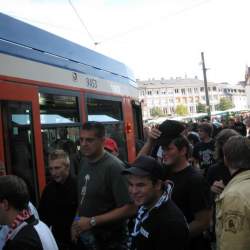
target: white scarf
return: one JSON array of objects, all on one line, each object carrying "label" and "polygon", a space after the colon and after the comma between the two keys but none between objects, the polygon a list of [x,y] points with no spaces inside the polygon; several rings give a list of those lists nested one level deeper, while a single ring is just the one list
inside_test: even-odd
[{"label": "white scarf", "polygon": [[152,208],[148,209],[146,207],[142,206],[139,208],[135,222],[134,229],[132,233],[132,237],[136,237],[139,233],[141,228],[142,223],[148,218],[151,211],[155,209],[157,209],[162,205],[166,203],[171,197],[171,193],[173,188],[173,183],[171,182],[167,182],[169,183],[165,184],[164,191],[160,198]]}]

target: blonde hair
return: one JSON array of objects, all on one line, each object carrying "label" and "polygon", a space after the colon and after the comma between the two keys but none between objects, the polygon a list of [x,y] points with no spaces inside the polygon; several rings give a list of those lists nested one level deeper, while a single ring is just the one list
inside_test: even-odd
[{"label": "blonde hair", "polygon": [[61,149],[57,149],[53,150],[51,153],[50,151],[49,157],[49,161],[51,161],[55,160],[60,159],[64,160],[66,166],[69,166],[70,165],[70,161],[68,153]]}]

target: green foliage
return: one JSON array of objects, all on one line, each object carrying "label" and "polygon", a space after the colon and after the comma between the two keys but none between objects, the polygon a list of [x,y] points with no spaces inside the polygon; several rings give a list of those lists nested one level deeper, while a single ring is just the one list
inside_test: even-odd
[{"label": "green foliage", "polygon": [[180,116],[184,116],[188,114],[189,113],[188,110],[187,106],[182,104],[180,104],[176,106],[176,108],[175,113]]},{"label": "green foliage", "polygon": [[220,100],[219,104],[218,104],[217,108],[222,111],[229,109],[234,108],[234,105],[231,99],[230,98],[222,97]]},{"label": "green foliage", "polygon": [[198,103],[197,108],[197,113],[206,113],[207,112],[206,107],[206,105],[201,103]]},{"label": "green foliage", "polygon": [[152,117],[164,116],[164,114],[163,110],[159,107],[153,107],[150,111],[150,113]]}]

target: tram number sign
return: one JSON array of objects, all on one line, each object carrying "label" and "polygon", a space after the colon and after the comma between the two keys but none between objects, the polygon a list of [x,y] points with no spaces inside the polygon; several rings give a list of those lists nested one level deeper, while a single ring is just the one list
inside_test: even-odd
[{"label": "tram number sign", "polygon": [[92,78],[86,78],[87,83],[87,87],[92,88],[97,88],[97,80],[96,80]]}]

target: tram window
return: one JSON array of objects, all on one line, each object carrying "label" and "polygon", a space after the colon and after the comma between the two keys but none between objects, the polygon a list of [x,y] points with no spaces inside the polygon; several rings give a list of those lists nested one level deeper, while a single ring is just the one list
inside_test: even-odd
[{"label": "tram window", "polygon": [[[72,163],[75,155],[79,153],[79,142],[80,120],[78,100],[78,96],[70,95],[63,95],[52,93],[43,92],[39,93],[40,113],[40,117],[42,128],[42,134],[43,148],[46,177],[47,183],[50,179],[50,175],[48,169],[48,157],[50,152],[55,149],[62,149],[68,153]],[[71,170],[73,174],[77,174],[75,168],[78,168],[78,166],[72,166]]]},{"label": "tram window", "polygon": [[40,115],[41,124],[59,124],[63,123],[66,124],[70,124],[75,123],[80,121],[79,115],[78,102],[77,96],[59,95],[47,93],[39,93]]},{"label": "tram window", "polygon": [[88,120],[93,120],[102,122],[106,122],[119,121],[123,120],[122,111],[122,105],[120,101],[105,100],[101,99],[88,98],[87,100]]},{"label": "tram window", "polygon": [[96,121],[101,122],[105,125],[106,131],[106,136],[111,138],[115,140],[118,146],[119,150],[119,155],[118,157],[122,160],[127,160],[127,149],[126,145],[124,125],[122,111],[122,105],[121,101],[100,99],[88,97],[87,100],[87,105],[88,121]]}]

